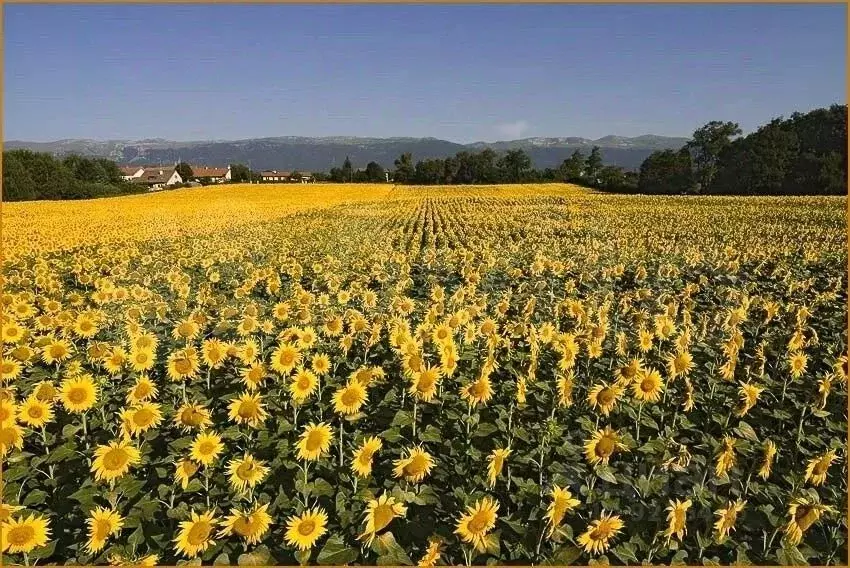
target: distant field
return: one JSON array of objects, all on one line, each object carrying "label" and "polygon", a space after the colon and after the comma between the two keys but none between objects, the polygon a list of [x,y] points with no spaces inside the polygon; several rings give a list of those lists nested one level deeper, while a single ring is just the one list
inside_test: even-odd
[{"label": "distant field", "polygon": [[4,453],[0,543],[12,562],[95,564],[141,562],[172,564],[192,558],[229,564],[410,564],[667,563],[844,564],[847,554],[847,263],[846,198],[617,197],[555,184],[483,187],[408,187],[385,185],[253,185],[190,189],[92,201],[3,203],[3,332],[0,452]]}]

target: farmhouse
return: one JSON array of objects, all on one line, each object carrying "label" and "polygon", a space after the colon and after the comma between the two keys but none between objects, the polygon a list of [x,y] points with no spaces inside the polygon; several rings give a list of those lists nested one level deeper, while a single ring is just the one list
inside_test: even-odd
[{"label": "farmhouse", "polygon": [[136,178],[140,177],[144,172],[145,168],[141,166],[129,166],[119,166],[122,176],[123,181],[131,181]]},{"label": "farmhouse", "polygon": [[289,181],[290,176],[292,172],[286,171],[271,170],[261,171],[261,182],[268,182]]},{"label": "farmhouse", "polygon": [[183,182],[181,177],[174,167],[167,167],[162,166],[156,167],[144,168],[141,174],[131,179],[132,182],[147,186],[150,190],[160,189]]},{"label": "farmhouse", "polygon": [[232,179],[231,169],[230,165],[226,168],[222,167],[214,167],[190,165],[193,175],[193,179],[201,181],[201,180],[208,181],[211,183],[223,183]]}]

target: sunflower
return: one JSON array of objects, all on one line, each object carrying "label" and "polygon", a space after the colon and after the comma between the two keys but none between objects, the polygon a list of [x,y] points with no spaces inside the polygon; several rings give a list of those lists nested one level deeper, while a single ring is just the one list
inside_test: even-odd
[{"label": "sunflower", "polygon": [[692,505],[692,501],[688,499],[684,501],[677,500],[670,500],[668,507],[666,509],[668,512],[667,518],[668,522],[668,526],[664,533],[667,540],[668,546],[674,534],[680,542],[687,533],[686,520],[687,511]]},{"label": "sunflower", "polygon": [[659,402],[664,387],[660,373],[656,370],[652,369],[647,369],[638,374],[632,384],[632,388],[634,397],[643,403],[650,402]]},{"label": "sunflower", "polygon": [[191,477],[198,471],[199,467],[195,462],[190,459],[184,459],[175,463],[175,481],[179,482],[184,490],[188,487]]},{"label": "sunflower", "polygon": [[169,378],[173,381],[178,382],[189,379],[197,375],[200,367],[197,352],[194,347],[189,347],[175,352],[169,356],[167,363],[167,373]]},{"label": "sunflower", "polygon": [[271,361],[271,368],[278,373],[282,375],[288,375],[294,368],[300,364],[302,356],[296,346],[290,343],[283,343],[278,346],[273,353]]},{"label": "sunflower", "polygon": [[141,460],[140,451],[126,440],[111,442],[107,445],[99,445],[95,451],[95,458],[92,463],[91,471],[95,473],[95,479],[111,483],[127,474],[131,466],[139,464]]},{"label": "sunflower", "polygon": [[738,499],[738,500],[729,502],[726,507],[720,509],[714,512],[719,517],[714,526],[716,533],[716,540],[718,544],[722,544],[728,536],[731,530],[734,530],[734,526],[738,515],[745,507],[747,501]]},{"label": "sunflower", "polygon": [[608,416],[611,411],[616,407],[619,398],[623,392],[622,388],[616,384],[611,386],[602,383],[596,385],[589,391],[587,399],[591,408],[598,408],[600,413],[604,416]]},{"label": "sunflower", "polygon": [[628,451],[627,447],[620,441],[617,432],[607,425],[604,430],[597,430],[593,437],[584,444],[585,456],[589,463],[594,466],[600,464],[607,465],[610,458],[618,451]]},{"label": "sunflower", "polygon": [[10,358],[2,357],[0,360],[0,382],[5,382],[12,381],[18,378],[23,370],[23,366],[17,361]]},{"label": "sunflower", "polygon": [[495,487],[497,479],[503,468],[505,461],[512,451],[509,449],[496,448],[488,457],[488,484],[491,489]]},{"label": "sunflower", "polygon": [[408,509],[401,503],[397,503],[394,498],[385,493],[377,499],[373,499],[367,504],[365,513],[365,527],[364,531],[358,538],[361,540],[366,540],[366,545],[370,546],[378,531],[388,526],[394,518],[404,517]]},{"label": "sunflower", "polygon": [[429,539],[428,547],[420,560],[418,561],[417,566],[430,568],[436,565],[440,558],[441,554],[440,547],[441,549],[441,542],[439,537]]},{"label": "sunflower", "polygon": [[679,376],[687,375],[693,368],[693,357],[688,351],[680,351],[674,355],[669,356],[667,360],[668,371],[671,378],[675,378]]},{"label": "sunflower", "polygon": [[834,362],[833,367],[834,371],[842,382],[846,381],[848,377],[848,359],[847,355],[843,355]]},{"label": "sunflower", "polygon": [[331,364],[330,359],[327,355],[323,354],[317,354],[312,357],[311,364],[311,369],[313,373],[318,376],[322,376],[328,373],[330,369]]},{"label": "sunflower", "polygon": [[65,340],[59,339],[53,339],[43,348],[42,355],[42,360],[48,365],[66,360],[71,356],[72,351],[70,343]]},{"label": "sunflower", "polygon": [[318,378],[313,372],[301,368],[296,372],[288,386],[291,395],[298,404],[304,403],[311,394],[316,391],[318,384]]},{"label": "sunflower", "polygon": [[351,380],[344,386],[339,388],[333,395],[334,407],[335,411],[340,414],[347,415],[356,414],[367,399],[368,394],[365,387],[358,380]]},{"label": "sunflower", "polygon": [[124,520],[118,512],[113,510],[101,507],[97,507],[91,512],[91,516],[87,519],[88,529],[88,541],[86,545],[87,552],[92,553],[96,553],[103,549],[109,537],[118,533],[123,527]]},{"label": "sunflower", "polygon": [[11,423],[4,426],[0,426],[0,457],[4,457],[12,448],[22,449],[24,440],[24,432],[21,427],[14,423]]},{"label": "sunflower", "polygon": [[128,357],[126,352],[121,346],[116,346],[111,349],[103,359],[103,366],[110,374],[114,375],[120,373],[122,369],[127,362]]},{"label": "sunflower", "polygon": [[766,440],[763,449],[763,458],[759,469],[758,474],[763,480],[767,480],[770,474],[772,465],[777,452],[777,448],[775,444],[772,440]]},{"label": "sunflower", "polygon": [[739,416],[744,416],[754,407],[757,402],[759,396],[764,389],[763,387],[759,387],[750,383],[741,383],[739,390],[739,394],[741,401],[741,408],[735,413]]},{"label": "sunflower", "polygon": [[5,503],[0,503],[0,524],[4,523],[10,520],[11,516],[19,511],[23,510],[25,508],[22,506],[12,505]]},{"label": "sunflower", "polygon": [[173,338],[179,340],[190,341],[196,337],[200,331],[198,324],[191,318],[187,318],[176,325],[172,332]]},{"label": "sunflower", "polygon": [[413,447],[406,450],[407,457],[394,461],[394,478],[404,478],[407,482],[417,483],[421,482],[430,472],[435,463],[433,457],[426,451],[419,447]]},{"label": "sunflower", "polygon": [[467,401],[470,406],[474,408],[479,404],[483,405],[492,397],[494,391],[490,379],[486,376],[482,376],[477,380],[461,388],[461,398]]},{"label": "sunflower", "polygon": [[440,372],[439,368],[423,365],[420,372],[414,374],[409,391],[412,395],[425,402],[430,402],[435,397],[440,378]]},{"label": "sunflower", "polygon": [[235,459],[230,461],[228,465],[229,479],[231,486],[238,492],[245,492],[247,489],[252,488],[262,481],[269,471],[264,462],[256,459],[251,455],[246,453],[242,459]]},{"label": "sunflower", "polygon": [[147,349],[133,349],[130,353],[130,368],[135,372],[139,373],[151,370],[155,363],[155,357],[153,352]]},{"label": "sunflower", "polygon": [[377,437],[373,436],[363,441],[361,445],[354,453],[351,469],[354,474],[361,477],[367,477],[371,474],[372,468],[372,463],[374,455],[382,446],[382,441]]},{"label": "sunflower", "polygon": [[574,498],[569,490],[555,485],[550,494],[552,500],[548,506],[546,516],[548,528],[547,534],[550,539],[559,527],[565,515],[580,505],[580,501]]},{"label": "sunflower", "polygon": [[158,390],[154,382],[146,376],[143,376],[138,378],[136,382],[129,390],[126,397],[127,403],[135,405],[155,398],[158,394]]},{"label": "sunflower", "polygon": [[12,399],[0,400],[0,426],[4,426],[15,423],[16,418],[18,414],[18,407]]},{"label": "sunflower", "polygon": [[147,403],[147,402],[126,410],[122,413],[123,427],[131,435],[136,435],[144,432],[159,425],[163,418],[159,405],[155,403]]},{"label": "sunflower", "polygon": [[647,353],[652,349],[654,336],[652,332],[648,330],[644,329],[640,329],[638,333],[639,345],[640,352]]},{"label": "sunflower", "polygon": [[257,429],[262,422],[266,419],[267,415],[260,395],[243,392],[239,397],[231,402],[229,406],[229,419],[239,424],[246,424]]},{"label": "sunflower", "polygon": [[60,390],[60,398],[63,405],[69,412],[77,413],[86,411],[93,407],[97,401],[98,395],[98,388],[93,379],[90,375],[83,375],[77,378],[72,378],[66,379],[61,383]]},{"label": "sunflower", "polygon": [[467,507],[466,511],[457,522],[454,533],[459,535],[463,542],[472,544],[478,551],[482,552],[487,549],[488,534],[495,526],[498,517],[497,512],[499,508],[499,503],[488,496],[478,501],[474,505]]},{"label": "sunflower", "polygon": [[802,540],[803,534],[813,525],[818,521],[824,512],[834,513],[836,511],[828,506],[819,503],[809,498],[798,498],[793,500],[789,506],[788,514],[790,518],[784,529],[785,537],[788,543],[792,546],[797,546]]},{"label": "sunflower", "polygon": [[205,340],[202,345],[201,351],[203,363],[210,369],[219,368],[226,358],[227,356],[227,347],[224,343],[217,339],[214,338]]},{"label": "sunflower", "polygon": [[202,553],[214,543],[213,532],[217,523],[214,519],[214,511],[208,511],[200,515],[194,512],[191,513],[191,520],[179,522],[180,530],[174,542],[178,553],[188,557],[195,557]]},{"label": "sunflower", "polygon": [[791,372],[792,378],[796,379],[803,375],[807,368],[808,358],[806,354],[800,351],[798,351],[789,355],[788,362]]},{"label": "sunflower", "polygon": [[287,522],[287,529],[285,535],[286,544],[297,547],[301,551],[311,549],[319,538],[326,533],[327,515],[322,508],[319,507],[306,511],[299,516],[291,516]]},{"label": "sunflower", "polygon": [[826,481],[828,469],[832,463],[836,458],[836,451],[832,449],[821,456],[813,458],[808,463],[805,474],[805,481],[811,483],[816,486],[822,485]]},{"label": "sunflower", "polygon": [[312,423],[306,426],[300,437],[298,445],[298,458],[307,461],[316,461],[329,451],[332,437],[332,431],[331,426],[323,422],[318,424]]},{"label": "sunflower", "polygon": [[19,553],[30,553],[33,549],[48,545],[50,534],[49,520],[41,515],[32,514],[25,518],[12,519],[0,524],[0,552]]},{"label": "sunflower", "polygon": [[730,469],[735,465],[736,461],[735,448],[736,440],[729,436],[725,436],[723,442],[722,448],[716,459],[715,473],[716,477],[721,477],[727,474]]},{"label": "sunflower", "polygon": [[573,400],[572,395],[575,379],[573,371],[570,371],[567,375],[559,376],[557,381],[558,397],[558,405],[562,407],[568,407],[572,406]]},{"label": "sunflower", "polygon": [[222,529],[219,534],[219,538],[236,534],[243,538],[247,544],[255,544],[261,541],[264,535],[268,532],[272,520],[267,511],[269,505],[265,504],[248,511],[244,511],[240,509],[233,509],[232,513],[222,521]]},{"label": "sunflower", "polygon": [[185,430],[191,430],[196,429],[203,430],[212,424],[210,412],[204,405],[194,404],[184,404],[178,409],[175,415],[175,424]]},{"label": "sunflower", "polygon": [[59,396],[59,393],[54,385],[48,381],[42,381],[33,389],[33,396],[39,400],[45,402],[51,402]]},{"label": "sunflower", "polygon": [[[3,342],[9,344],[14,344],[19,342],[24,337],[24,329],[14,321],[4,321],[2,325],[2,334]],[[53,360],[49,361],[45,359],[46,364],[51,364]],[[45,349],[45,354],[47,353]]]},{"label": "sunflower", "polygon": [[261,383],[263,382],[267,375],[265,364],[259,363],[254,363],[241,370],[240,377],[241,379],[248,389],[253,391],[258,389]]},{"label": "sunflower", "polygon": [[210,466],[224,449],[224,445],[220,436],[212,432],[202,432],[197,435],[190,448],[190,454],[192,459],[205,466]]},{"label": "sunflower", "polygon": [[624,524],[618,515],[607,514],[603,511],[599,519],[595,520],[587,527],[586,531],[579,536],[578,540],[578,544],[582,546],[585,552],[592,554],[600,554],[605,552],[610,545],[610,541],[624,528]]}]

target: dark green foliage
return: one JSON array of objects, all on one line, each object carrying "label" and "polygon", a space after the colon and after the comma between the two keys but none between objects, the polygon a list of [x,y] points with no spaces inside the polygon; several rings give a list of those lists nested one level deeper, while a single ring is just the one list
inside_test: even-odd
[{"label": "dark green foliage", "polygon": [[185,183],[189,181],[194,177],[194,173],[190,165],[184,162],[180,162],[175,168],[175,169]]},{"label": "dark green foliage", "polygon": [[81,199],[119,195],[144,191],[143,187],[135,186],[122,180],[120,171],[115,163],[109,160],[85,158],[74,155],[69,156],[60,161],[49,154],[20,149],[3,152],[3,201]]},{"label": "dark green foliage", "polygon": [[254,181],[254,175],[246,165],[242,164],[231,164],[231,183],[242,183]]},{"label": "dark green foliage", "polygon": [[777,118],[747,136],[731,140],[740,132],[736,124],[713,121],[694,132],[694,140],[683,148],[694,160],[686,169],[684,153],[654,152],[641,166],[639,191],[646,193],[686,193],[760,195],[841,195],[847,192],[847,105],[834,105],[829,108],[818,109],[805,114],[795,112],[789,119]]}]

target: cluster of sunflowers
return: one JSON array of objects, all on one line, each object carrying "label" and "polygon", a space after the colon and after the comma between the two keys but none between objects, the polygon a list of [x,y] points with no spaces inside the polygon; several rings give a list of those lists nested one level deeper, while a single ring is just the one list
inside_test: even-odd
[{"label": "cluster of sunflowers", "polygon": [[[842,563],[847,557],[847,303],[845,203],[837,198],[650,198],[600,195],[561,185],[495,187],[405,188],[359,186],[347,203],[345,187],[326,186],[311,208],[275,187],[219,188],[65,204],[14,204],[12,220],[31,223],[43,251],[15,235],[1,275],[0,452],[2,459],[0,549],[10,562],[94,564],[383,564],[428,566],[464,563]],[[69,209],[99,208],[106,202],[120,204],[126,230],[71,228]],[[211,218],[206,229],[181,222],[180,212],[194,209]],[[197,203],[197,191],[212,191],[209,202]],[[155,235],[170,220],[179,224]]]}]

